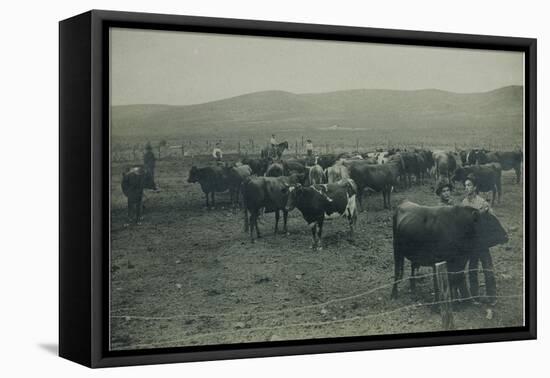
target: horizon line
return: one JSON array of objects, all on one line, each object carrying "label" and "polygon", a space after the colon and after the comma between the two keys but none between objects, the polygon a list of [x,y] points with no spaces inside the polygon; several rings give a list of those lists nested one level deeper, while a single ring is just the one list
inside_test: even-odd
[{"label": "horizon line", "polygon": [[435,88],[403,89],[377,88],[354,88],[321,92],[311,92],[295,93],[290,91],[279,89],[274,89],[255,91],[209,101],[196,103],[184,104],[174,104],[152,103],[137,103],[110,105],[111,108],[115,107],[132,106],[154,106],[177,107],[193,106],[214,103],[246,96],[256,94],[272,92],[281,92],[299,96],[302,95],[316,95],[337,93],[341,92],[364,91],[375,91],[398,92],[410,92],[433,91],[439,91],[453,94],[462,95],[484,94],[511,87],[524,87],[524,84],[511,84],[484,91],[474,92],[456,92],[448,90]]}]

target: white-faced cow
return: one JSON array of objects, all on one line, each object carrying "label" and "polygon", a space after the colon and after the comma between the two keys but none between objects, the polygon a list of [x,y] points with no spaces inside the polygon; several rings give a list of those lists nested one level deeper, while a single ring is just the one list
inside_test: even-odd
[{"label": "white-faced cow", "polygon": [[329,184],[318,184],[306,187],[300,185],[290,186],[286,210],[289,211],[297,207],[302,214],[306,222],[311,228],[313,242],[312,243],[312,249],[317,250],[322,250],[322,233],[324,220],[339,217],[343,217],[348,221],[350,229],[350,238],[353,238],[353,233],[357,218],[356,198],[357,188],[352,179],[346,179],[337,183]]},{"label": "white-faced cow", "polygon": [[[508,242],[508,235],[496,217],[489,212],[481,212],[475,208],[460,206],[422,206],[406,201],[396,208],[393,217],[394,274],[394,283],[392,291],[392,298],[397,298],[399,281],[403,279],[404,259],[407,258],[411,263],[411,289],[414,289],[414,279],[415,271],[421,266],[433,267],[438,262],[446,261],[449,273],[449,281],[453,298],[458,298],[458,290],[464,299],[470,296],[465,284],[464,273],[465,265],[469,257],[478,250]],[[438,291],[434,274],[436,301],[438,300]]]}]

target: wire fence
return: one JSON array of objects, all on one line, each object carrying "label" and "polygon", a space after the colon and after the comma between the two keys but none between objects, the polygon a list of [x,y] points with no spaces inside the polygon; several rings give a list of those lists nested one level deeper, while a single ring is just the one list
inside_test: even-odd
[{"label": "wire fence", "polygon": [[[156,140],[140,143],[111,143],[111,161],[116,162],[138,162],[143,160],[143,154],[147,143],[151,143],[155,156],[158,160],[170,160],[196,156],[211,155],[217,144],[224,154],[236,154],[240,156],[259,156],[261,149],[269,145],[267,141],[258,141],[252,138],[223,138],[225,139],[161,140]],[[428,141],[411,139],[405,140],[388,139],[382,140],[376,140],[358,139],[352,140],[333,138],[326,138],[318,141],[314,146],[314,154],[366,153],[395,148],[405,149],[420,148],[450,150],[461,150],[476,147],[502,151],[518,149],[517,144],[509,143],[496,143],[490,140],[473,140],[461,143],[453,142]],[[296,138],[288,139],[289,147],[283,156],[302,156],[306,154],[306,141],[304,136]]]},{"label": "wire fence", "polygon": [[[247,312],[230,312],[204,313],[184,313],[168,316],[152,316],[132,314],[119,314],[130,308],[115,309],[111,311],[111,319],[121,319],[127,321],[137,320],[142,321],[171,321],[194,318],[200,319],[211,318],[232,321],[245,320],[250,322],[251,318],[261,322],[262,317],[269,317],[265,320],[277,320],[272,315],[292,313],[300,313],[307,310],[327,308],[332,305],[365,297],[387,289],[395,284],[399,284],[410,280],[410,276],[390,283],[378,286],[369,290],[340,298],[336,298],[313,304],[275,310]],[[419,302],[377,312],[353,316],[349,318],[291,323],[280,325],[263,326],[190,334],[183,338],[136,345],[132,344],[132,347],[144,348],[170,344],[176,345],[183,342],[188,342],[193,339],[211,336],[218,336],[239,333],[292,328],[297,327],[311,327],[353,322],[397,313],[401,311],[405,312],[428,306],[437,306],[443,304],[468,301],[484,298],[491,299],[522,298],[523,294],[488,296],[471,296],[464,298],[457,298],[449,300],[436,300],[423,303]],[[451,272],[447,274],[462,274],[473,271],[487,272],[487,269],[469,269],[461,272]],[[415,279],[434,277],[438,273],[428,273],[414,276]]]},{"label": "wire fence", "polygon": [[[234,334],[239,333],[248,333],[262,331],[271,331],[283,329],[287,329],[297,327],[315,327],[354,322],[377,317],[390,315],[402,311],[408,311],[412,309],[416,309],[428,306],[435,306],[450,302],[453,303],[482,298],[481,296],[471,296],[466,298],[454,299],[447,301],[435,301],[423,303],[415,303],[408,305],[404,305],[397,308],[379,312],[372,314],[358,315],[348,318],[313,322],[309,321],[307,322],[291,323],[282,325],[264,326],[210,332],[190,334],[183,338],[159,341],[148,343],[132,344],[132,347],[137,348],[158,347],[164,345],[176,345],[189,342],[196,338],[203,338],[211,336],[217,336]],[[504,295],[487,297],[485,298],[500,299],[523,298],[523,294],[513,294],[511,295]],[[251,314],[247,314],[248,318]],[[139,319],[135,317],[131,319]],[[147,318],[150,320],[155,318]]]}]

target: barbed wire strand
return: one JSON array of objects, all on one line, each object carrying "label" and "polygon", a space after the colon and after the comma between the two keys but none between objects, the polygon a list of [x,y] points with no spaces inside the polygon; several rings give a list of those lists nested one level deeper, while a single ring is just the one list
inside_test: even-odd
[{"label": "barbed wire strand", "polygon": [[[174,320],[186,318],[211,317],[231,317],[256,316],[277,314],[296,311],[325,306],[335,303],[356,299],[373,293],[379,290],[386,289],[393,286],[395,283],[399,283],[410,280],[410,276],[387,284],[382,285],[364,292],[341,298],[331,299],[327,301],[315,304],[300,306],[289,308],[251,313],[245,313],[231,312],[214,314],[209,313],[182,314],[170,316],[153,316],[131,315],[111,315],[112,320],[119,318],[126,319],[149,320]],[[426,273],[428,274],[415,275],[415,279],[434,276],[438,273]],[[450,272],[447,274],[463,274],[464,270],[459,272]],[[467,271],[483,271],[483,269],[473,269]]]},{"label": "barbed wire strand", "polygon": [[[351,322],[379,316],[388,315],[403,310],[418,308],[423,306],[436,305],[448,302],[455,302],[478,298],[482,296],[472,296],[464,299],[456,299],[448,301],[438,301],[427,303],[419,303],[398,307],[398,308],[374,314],[369,314],[350,318],[333,320],[329,321],[315,322],[296,323],[279,326],[264,327],[244,328],[226,331],[211,332],[207,333],[189,335],[185,338],[166,341],[162,341],[151,343],[134,344],[132,347],[141,348],[153,347],[165,344],[178,344],[193,338],[200,337],[216,336],[226,334],[230,334],[242,332],[250,332],[281,329],[296,327],[309,327]],[[511,298],[522,297],[524,294],[516,294],[518,295],[491,296],[491,298]]]}]

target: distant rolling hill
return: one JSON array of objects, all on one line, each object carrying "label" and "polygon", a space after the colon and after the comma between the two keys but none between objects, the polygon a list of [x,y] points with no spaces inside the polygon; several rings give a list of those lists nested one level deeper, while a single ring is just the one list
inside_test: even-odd
[{"label": "distant rolling hill", "polygon": [[365,89],[313,94],[297,94],[281,91],[268,91],[252,93],[202,104],[181,106],[157,105],[128,105],[112,107],[112,135],[118,137],[138,136],[155,137],[166,135],[185,135],[223,133],[241,133],[262,131],[305,130],[324,129],[336,125],[344,130],[355,129],[435,129],[509,126],[521,128],[523,112],[523,86],[508,86],[490,92],[462,94],[431,89],[408,91]]}]

